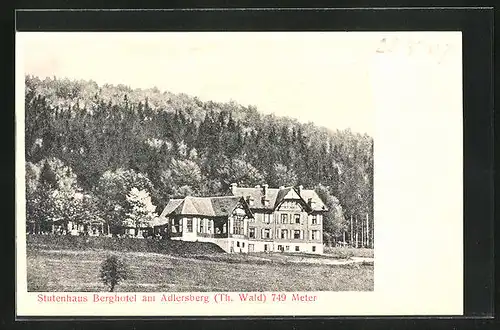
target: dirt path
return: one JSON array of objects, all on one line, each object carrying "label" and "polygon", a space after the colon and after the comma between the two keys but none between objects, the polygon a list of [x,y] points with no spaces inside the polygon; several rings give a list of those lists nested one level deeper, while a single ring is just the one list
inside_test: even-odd
[{"label": "dirt path", "polygon": [[343,265],[360,263],[367,262],[373,263],[374,259],[373,258],[353,257],[349,259],[339,259],[315,258],[311,258],[303,257],[301,258],[296,258],[298,259],[291,258],[287,260],[288,262],[295,263],[309,263],[313,264],[332,265]]},{"label": "dirt path", "polygon": [[[332,265],[343,265],[365,263],[369,263],[373,264],[375,258],[361,257],[352,257],[348,259],[326,258],[311,257],[304,255],[297,255],[289,254],[285,255],[277,254],[272,254],[270,255],[246,255],[245,257],[251,260],[271,263],[280,262],[298,264]],[[185,260],[187,259],[195,263],[203,263],[207,261],[222,262],[226,262],[231,259],[237,259],[241,258],[241,255],[222,254],[222,259],[217,260],[213,260],[202,258],[193,257],[188,255],[178,256],[148,252],[126,252],[127,257],[154,257],[160,260]],[[81,251],[73,250],[50,250],[40,249],[39,253],[47,254],[66,255],[77,255],[81,254]],[[92,250],[88,253],[104,256],[111,251],[101,250]],[[90,260],[80,260],[85,263],[101,262],[95,259]],[[112,253],[117,253],[117,251],[112,251]]]}]

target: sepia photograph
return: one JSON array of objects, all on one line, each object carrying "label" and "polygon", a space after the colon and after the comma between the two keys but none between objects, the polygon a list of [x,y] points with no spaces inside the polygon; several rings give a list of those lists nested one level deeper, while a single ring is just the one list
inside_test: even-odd
[{"label": "sepia photograph", "polygon": [[462,274],[462,135],[461,32],[329,32],[16,32],[16,272],[18,307],[22,315],[106,316],[269,315],[386,315],[455,313],[462,308],[463,279]]},{"label": "sepia photograph", "polygon": [[371,56],[378,38],[324,33],[160,33],[128,35],[97,33],[34,33],[26,40],[25,79],[26,234],[28,291],[304,291],[373,291],[374,254],[373,183],[373,121],[367,59]]}]

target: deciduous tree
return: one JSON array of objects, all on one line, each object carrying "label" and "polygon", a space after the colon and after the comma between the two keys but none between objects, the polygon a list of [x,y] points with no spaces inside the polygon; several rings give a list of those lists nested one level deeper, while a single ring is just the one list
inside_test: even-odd
[{"label": "deciduous tree", "polygon": [[156,210],[156,206],[152,204],[151,198],[149,194],[146,190],[140,190],[134,187],[130,191],[126,198],[129,205],[129,210],[126,215],[127,215],[126,222],[135,226],[136,230],[136,235],[140,234],[140,228],[146,227],[150,226],[155,217],[157,217]]}]

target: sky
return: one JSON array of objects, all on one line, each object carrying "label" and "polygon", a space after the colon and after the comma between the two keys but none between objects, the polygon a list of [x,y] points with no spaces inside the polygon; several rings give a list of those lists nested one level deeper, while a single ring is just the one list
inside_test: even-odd
[{"label": "sky", "polygon": [[243,105],[255,105],[260,112],[295,118],[302,122],[309,122],[332,129],[350,129],[355,132],[373,134],[374,128],[374,110],[372,92],[372,60],[381,38],[377,33],[345,32],[243,32],[131,33],[80,33],[62,32],[56,33],[39,32],[35,33],[20,33],[16,36],[22,54],[25,73],[36,75],[42,78],[48,76],[93,80],[100,84],[124,84],[134,88],[148,88],[156,86],[161,90],[197,96],[204,101],[211,100],[222,102],[233,100]]}]

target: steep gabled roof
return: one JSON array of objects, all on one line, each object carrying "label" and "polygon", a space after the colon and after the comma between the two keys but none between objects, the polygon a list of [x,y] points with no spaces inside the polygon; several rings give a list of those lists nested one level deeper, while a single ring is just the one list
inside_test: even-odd
[{"label": "steep gabled roof", "polygon": [[286,187],[282,189],[280,189],[278,190],[275,202],[273,203],[275,209],[281,202],[282,202],[285,197],[293,188],[294,187]]},{"label": "steep gabled roof", "polygon": [[232,192],[234,196],[238,196],[243,197],[246,201],[249,196],[253,201],[253,205],[249,206],[252,209],[263,209],[274,210],[274,206],[278,195],[279,189],[267,188],[266,198],[269,202],[267,206],[263,203],[263,196],[262,189],[258,188],[238,187]]},{"label": "steep gabled roof", "polygon": [[305,189],[301,191],[301,197],[307,202],[311,199],[313,203],[313,210],[318,211],[326,211],[328,210],[326,206],[322,200],[314,190],[305,190]]},{"label": "steep gabled roof", "polygon": [[163,217],[174,214],[174,215],[182,215],[206,216],[210,217],[229,216],[241,201],[250,215],[251,213],[242,197],[236,196],[208,197],[194,197],[188,196],[183,199],[176,199],[170,200],[161,215]]},{"label": "steep gabled roof", "polygon": [[[311,209],[314,211],[326,211],[327,209],[324,203],[314,190],[306,189],[298,189],[297,187],[289,186],[291,187],[270,188],[266,188],[266,193],[264,196],[264,191],[262,187],[249,188],[247,187],[234,187],[232,190],[233,195],[242,197],[246,199],[249,197],[253,200],[253,205],[249,206],[252,209],[261,209],[271,211],[275,209],[292,190],[296,192],[307,205],[310,198],[313,203]],[[267,205],[263,203],[266,198],[269,201]]]},{"label": "steep gabled roof", "polygon": [[176,208],[178,208],[183,201],[183,199],[170,199],[160,216],[163,217],[168,214],[172,213]]},{"label": "steep gabled roof", "polygon": [[211,200],[215,216],[221,216],[226,215],[234,210],[240,201],[244,202],[241,197],[235,196],[228,196],[226,197],[212,197]]}]

